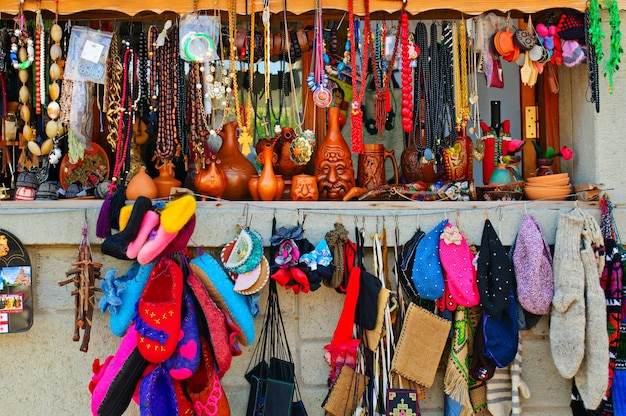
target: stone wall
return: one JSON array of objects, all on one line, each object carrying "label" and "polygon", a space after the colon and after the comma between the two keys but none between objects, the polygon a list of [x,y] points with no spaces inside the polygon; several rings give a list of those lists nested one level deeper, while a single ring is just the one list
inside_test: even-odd
[{"label": "stone wall", "polygon": [[[51,409],[61,415],[84,415],[89,413],[90,395],[87,388],[92,373],[91,365],[95,357],[104,358],[115,351],[120,340],[108,331],[108,318],[96,310],[89,352],[79,352],[79,344],[72,341],[74,315],[69,286],[59,287],[57,283],[65,278],[65,272],[76,259],[84,218],[88,218],[94,260],[104,263],[103,273],[112,268],[124,273],[130,263],[103,256],[94,233],[99,201],[76,202],[38,203],[7,202],[0,205],[0,225],[26,243],[32,260],[35,315],[33,327],[25,333],[0,335],[0,350],[4,358],[0,367],[0,379],[4,380],[2,413],[44,415]],[[479,241],[486,214],[491,219],[504,244],[511,244],[525,212],[536,215],[550,243],[554,243],[558,214],[574,208],[574,202],[549,203],[534,202],[497,205],[486,203],[352,203],[348,205],[321,203],[304,207],[286,202],[267,205],[250,205],[248,211],[253,225],[267,241],[274,209],[279,225],[292,225],[305,216],[306,236],[315,244],[339,218],[352,231],[355,218],[359,226],[364,225],[366,238],[379,227],[387,227],[390,246],[394,243],[393,232],[397,220],[401,243],[407,240],[418,226],[427,230],[446,216],[458,223],[471,242]],[[324,415],[320,405],[327,392],[325,385],[328,369],[323,359],[323,346],[329,342],[343,304],[343,295],[324,287],[313,293],[295,295],[279,287],[281,305],[291,348],[294,355],[303,398],[310,416]],[[547,318],[543,318],[537,327],[522,334],[524,345],[524,377],[531,391],[531,398],[522,402],[525,415],[569,415],[569,382],[558,375],[550,357]],[[210,252],[234,237],[234,225],[245,221],[241,203],[198,203],[198,224],[191,241]],[[236,358],[223,380],[234,416],[244,416],[249,386],[243,376],[248,365],[253,347],[246,347],[242,356]],[[438,375],[435,385],[428,390],[428,397],[421,405],[424,415],[441,415],[443,411],[442,374]],[[617,209],[618,225],[626,221],[625,211]],[[599,216],[596,204],[586,204],[581,206]],[[138,408],[133,403],[126,414],[139,415]]]}]

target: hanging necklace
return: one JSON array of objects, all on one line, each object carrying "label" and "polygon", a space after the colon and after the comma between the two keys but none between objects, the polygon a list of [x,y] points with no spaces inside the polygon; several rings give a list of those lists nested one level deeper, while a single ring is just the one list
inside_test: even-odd
[{"label": "hanging necklace", "polygon": [[[363,114],[361,106],[366,87],[367,65],[367,57],[370,41],[370,29],[369,0],[364,0],[364,23],[360,82],[357,79],[357,62],[356,57],[358,45],[358,37],[355,28],[354,5],[354,0],[348,0],[349,16],[349,27],[350,55],[352,70],[351,78],[353,94],[351,114],[352,138],[352,152],[360,154],[363,153]],[[360,83],[361,89],[357,88]]]},{"label": "hanging necklace", "polygon": [[[467,42],[467,31],[465,19],[461,19],[460,22],[458,37],[459,41],[459,50],[458,48],[460,65],[460,93],[459,95],[460,101],[457,105],[457,108],[460,108],[459,114],[461,118],[460,122],[461,130],[464,131],[470,117],[470,105],[468,81],[468,65]],[[459,66],[455,60],[454,65],[455,67]]]},{"label": "hanging necklace", "polygon": [[[107,140],[112,150],[116,150],[117,143],[119,138],[118,126],[120,117],[121,84],[123,69],[123,65],[120,58],[119,51],[119,44],[117,32],[114,32],[111,42],[111,46],[109,50],[109,56],[107,60],[107,87],[105,101],[105,105],[107,109],[106,116],[108,123],[108,131]],[[64,80],[64,91],[65,89],[67,80]]]},{"label": "hanging necklace", "polygon": [[406,12],[406,3],[402,1],[402,13],[400,17],[400,23],[401,31],[399,35],[405,40],[402,44],[402,108],[401,112],[402,118],[402,130],[406,133],[411,133],[415,127],[412,125],[414,108],[413,105],[413,68],[411,68],[411,62],[412,58],[417,58],[417,53],[414,46],[410,40],[409,23],[409,18]]},{"label": "hanging necklace", "polygon": [[248,124],[244,124],[244,120],[241,111],[238,83],[236,73],[236,54],[237,50],[236,43],[236,4],[237,0],[229,0],[228,10],[229,20],[230,56],[233,85],[233,91],[235,102],[235,113],[238,125],[241,131],[241,133],[238,140],[242,147],[241,151],[246,156],[250,154],[253,141],[250,129],[253,125],[254,116],[253,112],[251,96],[251,91],[253,84],[255,36],[254,29],[255,5],[254,0],[251,3],[251,26],[249,38],[248,52],[249,56],[249,79],[250,87],[247,93],[246,112],[245,117]]},{"label": "hanging necklace", "polygon": [[321,0],[316,0],[315,19],[315,41],[313,65],[314,65],[314,72],[307,77],[307,85],[312,92],[313,101],[318,107],[327,108],[330,104],[332,100],[332,94],[328,88],[328,76],[325,70],[324,57],[323,25],[322,18],[322,11]]},{"label": "hanging necklace", "polygon": [[266,109],[265,119],[263,123],[266,137],[270,137],[269,125],[271,121],[271,109],[272,105],[271,100],[271,89],[270,58],[270,50],[271,44],[270,17],[269,0],[264,0],[264,6],[262,14],[262,20],[264,28],[264,80],[265,86],[264,90]]},{"label": "hanging necklace", "polygon": [[440,114],[440,123],[438,137],[440,141],[440,149],[452,146],[456,141],[457,136],[456,123],[456,106],[454,94],[454,85],[453,66],[454,68],[453,53],[454,36],[450,22],[444,22],[442,30],[442,45],[440,48],[440,73],[442,77],[440,84],[440,95],[443,99],[443,110]]},{"label": "hanging necklace", "polygon": [[416,24],[415,34],[416,44],[420,51],[417,61],[414,75],[413,110],[414,117],[413,122],[413,129],[411,133],[412,143],[419,151],[424,151],[425,147],[422,138],[426,133],[426,112],[425,110],[427,93],[425,87],[425,82],[430,77],[429,56],[429,51],[427,45],[427,30],[425,24],[421,21]]},{"label": "hanging necklace", "polygon": [[[390,110],[391,104],[389,85],[392,77],[399,45],[404,34],[403,30],[408,29],[408,17],[405,12],[406,1],[403,1],[401,13],[396,32],[393,50],[389,62],[385,68],[384,46],[386,39],[386,29],[383,25],[382,35],[375,45],[370,45],[377,50],[380,55],[381,65],[379,66],[376,61],[377,57],[376,51],[370,51],[370,55],[375,84],[376,94],[374,105],[375,120],[378,135],[382,136],[385,130],[386,116]],[[402,79],[403,87],[405,80],[410,83],[411,77],[411,68],[407,64],[407,72],[403,65],[402,72]],[[408,42],[402,42],[404,51],[404,46]],[[411,95],[409,91],[408,96],[409,101]],[[406,33],[406,38],[408,41],[408,33]],[[403,89],[403,101],[405,95]],[[408,48],[406,54],[408,59]],[[404,54],[402,64],[404,65]]]}]

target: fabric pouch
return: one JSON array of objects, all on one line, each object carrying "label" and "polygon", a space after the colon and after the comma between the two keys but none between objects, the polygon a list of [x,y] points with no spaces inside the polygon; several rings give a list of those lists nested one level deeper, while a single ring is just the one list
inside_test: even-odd
[{"label": "fabric pouch", "polygon": [[356,373],[351,367],[344,365],[341,369],[336,381],[333,385],[331,390],[323,402],[322,406],[329,415],[336,416],[349,416],[353,415],[369,381],[369,377],[363,374]]},{"label": "fabric pouch", "polygon": [[391,371],[426,387],[431,387],[434,381],[437,368],[446,344],[451,326],[451,322],[435,315],[413,303],[408,308],[392,362]]},{"label": "fabric pouch", "polygon": [[282,416],[291,416],[291,407],[293,402],[294,384],[287,382],[270,378],[265,381],[265,398],[263,415]]},{"label": "fabric pouch", "polygon": [[399,415],[409,415],[420,416],[418,397],[418,391],[411,389],[389,389],[387,392],[386,411],[388,416]]}]

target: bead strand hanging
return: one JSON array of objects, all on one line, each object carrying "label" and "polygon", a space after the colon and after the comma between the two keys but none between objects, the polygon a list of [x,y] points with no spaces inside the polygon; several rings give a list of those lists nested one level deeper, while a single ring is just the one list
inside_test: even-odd
[{"label": "bead strand hanging", "polygon": [[470,108],[468,74],[467,28],[465,19],[461,19],[458,32],[458,38],[459,50],[458,48],[460,66],[455,61],[454,65],[460,67],[460,91],[459,95],[460,101],[456,106],[460,109],[459,113],[461,117],[460,124],[462,130],[464,130],[470,118]]},{"label": "bead strand hanging", "polygon": [[[380,137],[384,134],[387,115],[391,110],[391,98],[389,89],[389,85],[393,76],[399,45],[407,43],[401,40],[409,37],[404,37],[402,20],[406,18],[406,26],[408,32],[408,18],[405,12],[406,3],[403,2],[400,18],[396,31],[394,45],[388,64],[386,63],[384,46],[386,39],[386,27],[384,24],[381,31],[381,36],[376,38],[377,39],[373,47],[374,51],[370,51],[371,64],[373,69],[374,81],[376,92],[374,104],[375,122],[377,133]],[[403,74],[402,78],[403,86],[405,81],[412,82],[412,76],[408,81]],[[406,64],[410,74],[410,64]],[[380,58],[380,66],[377,62],[378,57]],[[402,61],[404,75],[404,61],[403,63]],[[409,54],[407,49],[407,60]]]},{"label": "bead strand hanging", "polygon": [[315,105],[321,108],[327,108],[330,104],[332,100],[332,94],[328,88],[328,76],[325,70],[324,57],[323,25],[322,18],[322,9],[321,0],[316,0],[315,15],[315,41],[312,65],[314,66],[313,71],[307,78],[307,86],[312,92],[312,98]]},{"label": "bead strand hanging", "polygon": [[[352,75],[351,77],[353,94],[351,112],[352,142],[352,152],[360,154],[364,152],[363,143],[363,114],[361,106],[366,88],[367,66],[367,57],[370,46],[370,25],[369,0],[364,0],[365,7],[364,12],[364,23],[360,83],[357,79],[357,62],[356,58],[358,46],[358,32],[355,28],[354,0],[348,0],[349,16],[349,27],[350,57],[352,68]],[[359,83],[361,87],[359,90]]]},{"label": "bead strand hanging", "polygon": [[48,87],[48,91],[50,100],[47,106],[47,113],[50,118],[46,125],[46,134],[48,138],[53,140],[55,148],[58,148],[58,140],[57,138],[62,127],[59,122],[60,108],[58,101],[60,94],[60,67],[57,61],[61,58],[62,50],[60,44],[63,34],[61,26],[56,23],[50,28],[50,48],[49,52],[51,65],[50,66],[50,83]]},{"label": "bead strand hanging", "polygon": [[405,10],[407,1],[403,1],[400,23],[400,37],[403,38],[401,52],[401,74],[402,107],[401,111],[402,121],[402,128],[405,133],[411,133],[414,127],[413,124],[414,111],[413,104],[413,75],[412,77],[413,68],[411,68],[410,44],[409,40],[410,36],[408,20],[408,15]]},{"label": "bead strand hanging", "polygon": [[117,143],[119,138],[118,126],[120,117],[121,83],[123,68],[119,53],[119,39],[116,31],[114,33],[111,42],[111,46],[109,50],[109,55],[107,61],[107,81],[105,98],[106,116],[108,124],[108,134],[106,139],[112,150],[116,150]]},{"label": "bead strand hanging", "polygon": [[[35,77],[36,81],[35,88],[35,112],[37,115],[41,114],[41,107],[45,100],[45,88],[41,89],[45,84],[45,76],[42,65],[45,60],[45,32],[41,10],[36,11],[35,47],[35,71],[36,75]],[[42,74],[44,78],[44,82],[42,82]],[[43,93],[43,99],[41,98]]]},{"label": "bead strand hanging", "polygon": [[236,4],[237,0],[229,0],[228,6],[230,50],[231,72],[233,83],[233,93],[235,101],[235,113],[238,125],[241,132],[238,141],[240,143],[242,153],[246,156],[251,153],[251,146],[253,142],[252,133],[250,130],[254,125],[254,116],[251,97],[251,90],[253,85],[255,45],[255,4],[254,0],[251,3],[251,25],[249,37],[248,51],[249,59],[248,67],[249,73],[249,83],[250,87],[247,91],[247,95],[245,107],[245,124],[243,118],[239,94],[239,89],[236,72],[236,55],[237,51],[236,42]]}]

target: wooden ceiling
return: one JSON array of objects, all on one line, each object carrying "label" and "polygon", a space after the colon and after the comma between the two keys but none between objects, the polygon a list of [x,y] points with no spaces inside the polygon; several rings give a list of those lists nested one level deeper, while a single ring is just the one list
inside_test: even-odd
[{"label": "wooden ceiling", "polygon": [[[89,11],[102,16],[110,15],[131,16],[150,14],[182,14],[194,11],[194,0],[57,0],[24,0],[24,11],[34,11],[39,8],[53,12],[58,11],[59,15],[68,16]],[[511,11],[518,15],[533,13],[549,9],[566,7],[582,11],[586,8],[586,0],[480,0],[468,1],[453,0],[446,2],[439,0],[408,0],[407,10],[412,16],[444,14],[448,16],[457,14],[458,16],[477,15],[487,11],[494,11],[504,13]],[[293,15],[309,14],[315,7],[315,0],[270,0],[270,12],[275,13],[283,12],[285,2],[288,12]],[[401,1],[394,0],[370,0],[370,8],[372,12],[393,14],[401,9]],[[227,10],[229,0],[197,0],[197,9],[209,12]],[[323,10],[347,11],[349,0],[320,0]],[[1,14],[15,15],[19,10],[20,0],[3,0],[0,9]],[[263,0],[237,0],[237,14],[245,14],[247,3],[255,1],[256,10],[262,10]],[[357,15],[363,15],[364,1],[356,0],[353,8]],[[626,0],[617,0],[621,10],[626,10]]]}]

